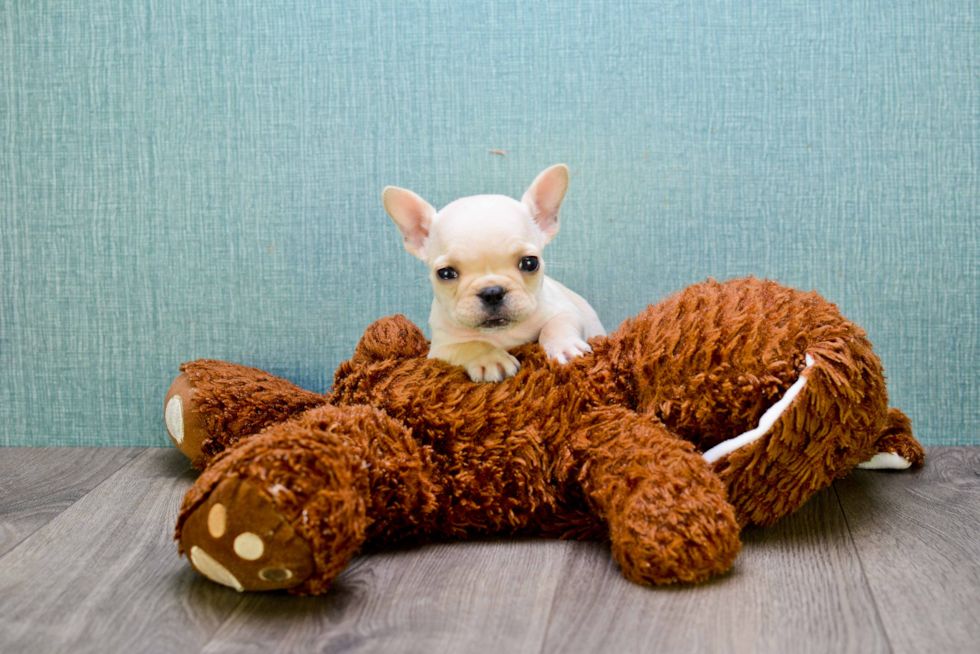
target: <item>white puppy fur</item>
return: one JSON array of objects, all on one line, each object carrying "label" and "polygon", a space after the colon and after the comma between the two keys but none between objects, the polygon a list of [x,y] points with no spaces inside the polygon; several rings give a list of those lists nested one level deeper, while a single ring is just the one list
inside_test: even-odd
[{"label": "white puppy fur", "polygon": [[558,212],[569,183],[569,169],[560,163],[545,170],[535,179],[520,202],[502,195],[471,196],[454,201],[438,212],[417,194],[398,187],[386,187],[383,193],[383,205],[402,233],[405,248],[428,265],[434,293],[430,322],[432,337],[429,358],[437,358],[464,367],[473,381],[497,382],[517,374],[521,364],[506,350],[538,340],[549,357],[562,363],[591,350],[585,339],[606,334],[596,313],[584,299],[544,274],[543,247],[559,232]]}]

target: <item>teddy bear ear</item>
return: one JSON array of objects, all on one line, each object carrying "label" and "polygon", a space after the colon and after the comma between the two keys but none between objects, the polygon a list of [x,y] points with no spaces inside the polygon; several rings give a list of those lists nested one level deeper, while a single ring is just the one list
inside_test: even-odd
[{"label": "teddy bear ear", "polygon": [[425,260],[425,243],[429,235],[432,220],[437,211],[421,197],[410,190],[389,186],[384,189],[382,197],[385,210],[397,225],[403,237],[405,249],[420,259]]},{"label": "teddy bear ear", "polygon": [[389,360],[396,357],[400,358],[423,357],[428,353],[429,344],[421,330],[403,315],[398,315],[381,318],[367,328],[355,350],[355,357],[362,361],[376,361]]},{"label": "teddy bear ear", "polygon": [[546,243],[551,240],[558,231],[559,227],[558,216],[561,203],[567,191],[570,179],[569,168],[564,164],[557,164],[541,172],[532,183],[521,200],[529,209],[533,218],[546,237]]}]

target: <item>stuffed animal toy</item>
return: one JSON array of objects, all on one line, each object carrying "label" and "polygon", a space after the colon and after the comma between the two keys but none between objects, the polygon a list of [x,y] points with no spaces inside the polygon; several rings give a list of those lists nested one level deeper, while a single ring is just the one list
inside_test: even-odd
[{"label": "stuffed animal toy", "polygon": [[180,550],[205,577],[239,590],[289,589],[297,594],[321,594],[358,551],[386,544],[504,534],[607,540],[626,578],[642,584],[697,582],[730,569],[739,551],[741,526],[770,524],[801,506],[810,496],[864,461],[881,468],[920,465],[925,457],[901,411],[889,409],[882,368],[865,334],[822,297],[753,278],[694,285],[623,323],[612,335],[591,339],[592,352],[563,365],[547,359],[538,344],[524,345],[511,352],[522,362],[519,374],[500,383],[472,383],[463,369],[426,356],[429,346],[421,331],[400,315],[370,325],[350,360],[339,366],[331,394],[317,395],[254,368],[203,360],[183,365],[165,400],[166,424],[175,443],[203,472],[186,495],[175,529]]}]

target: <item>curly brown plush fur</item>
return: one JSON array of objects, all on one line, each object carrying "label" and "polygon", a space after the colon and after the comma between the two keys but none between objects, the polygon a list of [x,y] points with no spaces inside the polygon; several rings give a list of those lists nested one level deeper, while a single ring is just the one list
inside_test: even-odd
[{"label": "curly brown plush fur", "polygon": [[[522,371],[500,384],[472,384],[462,369],[426,357],[429,345],[419,330],[402,316],[380,320],[367,330],[351,360],[339,366],[331,396],[316,395],[254,369],[209,360],[185,364],[166,401],[177,398],[182,422],[180,448],[205,471],[185,498],[175,536],[196,567],[211,578],[242,589],[290,588],[299,593],[320,593],[364,545],[488,534],[530,534],[568,538],[607,538],[625,575],[638,583],[696,582],[729,569],[739,551],[739,524],[769,524],[799,507],[808,497],[885,447],[919,464],[923,454],[904,415],[888,408],[882,368],[863,332],[820,297],[751,278],[720,284],[709,280],[651,307],[607,337],[592,339],[593,352],[562,366],[548,359],[536,344],[514,349]],[[802,374],[807,384],[764,435],[709,465],[700,453],[751,429]]]}]

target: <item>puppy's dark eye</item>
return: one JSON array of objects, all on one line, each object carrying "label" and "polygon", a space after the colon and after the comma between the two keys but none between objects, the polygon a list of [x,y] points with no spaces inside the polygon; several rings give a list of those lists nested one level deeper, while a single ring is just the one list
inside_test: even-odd
[{"label": "puppy's dark eye", "polygon": [[529,256],[521,259],[518,266],[521,271],[528,273],[532,273],[538,270],[539,266],[539,261],[537,257]]},{"label": "puppy's dark eye", "polygon": [[437,276],[442,280],[449,281],[458,278],[458,272],[454,268],[450,267],[445,267],[437,270]]}]

